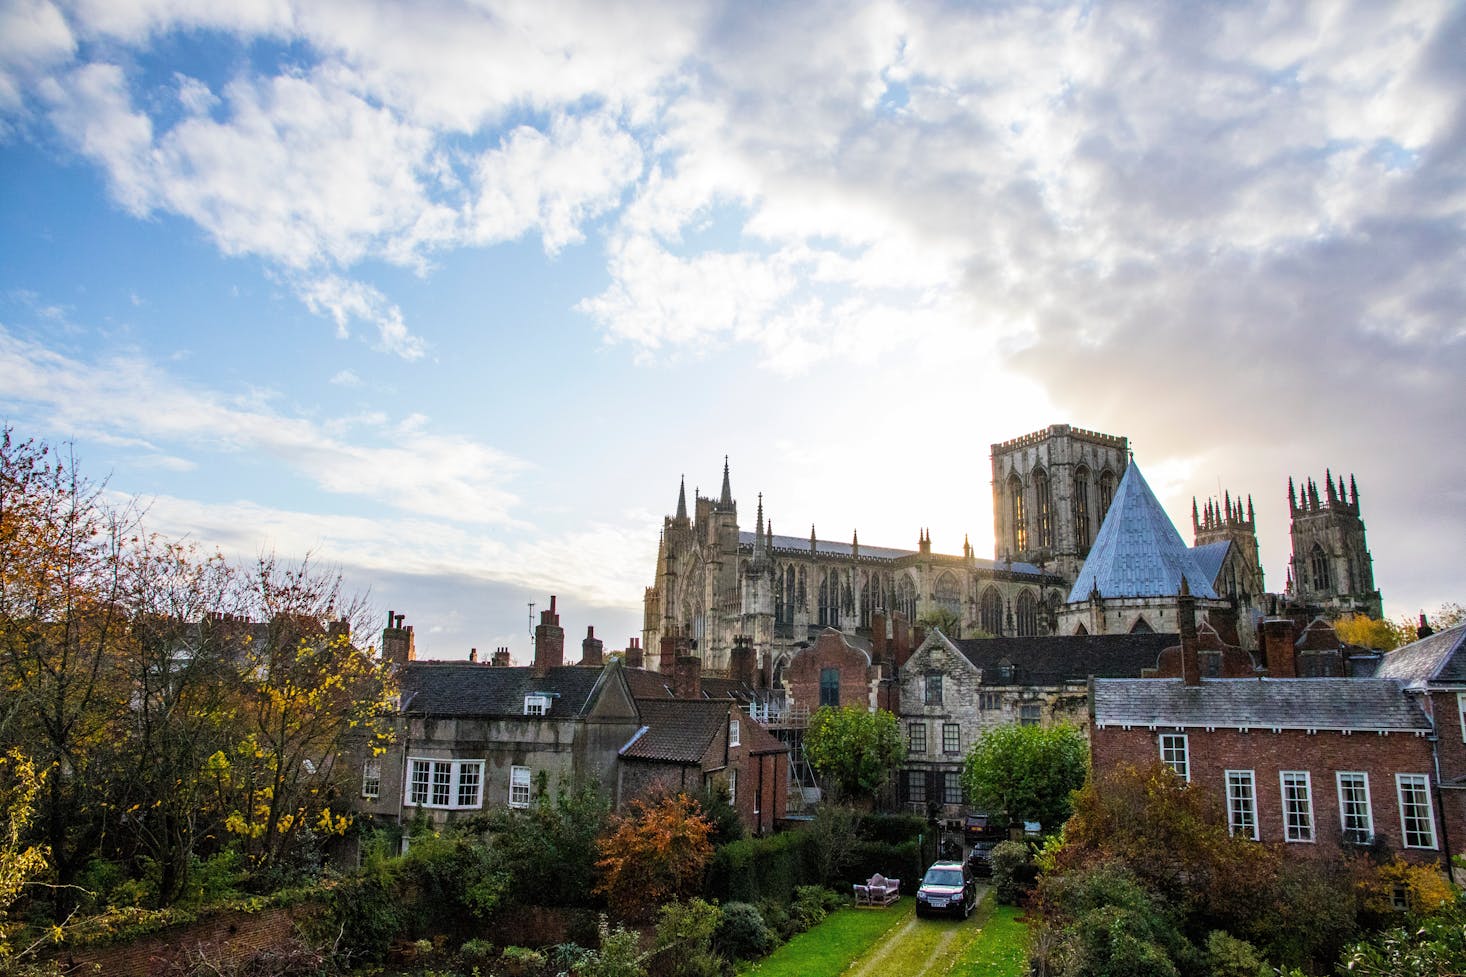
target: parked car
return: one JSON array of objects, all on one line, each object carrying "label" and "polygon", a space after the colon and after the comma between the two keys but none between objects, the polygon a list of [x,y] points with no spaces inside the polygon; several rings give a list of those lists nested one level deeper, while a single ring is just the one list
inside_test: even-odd
[{"label": "parked car", "polygon": [[983,812],[970,812],[964,817],[963,824],[964,840],[969,847],[981,841],[991,841],[995,843],[1007,839],[1007,826],[1000,822],[999,817]]},{"label": "parked car", "polygon": [[977,899],[976,882],[970,870],[961,861],[939,861],[932,864],[925,874],[917,891],[916,915],[920,916],[931,914],[948,914],[965,920],[975,908]]},{"label": "parked car", "polygon": [[973,842],[966,861],[967,866],[974,876],[982,878],[990,878],[992,874],[991,853],[1000,841],[993,839],[983,839]]}]

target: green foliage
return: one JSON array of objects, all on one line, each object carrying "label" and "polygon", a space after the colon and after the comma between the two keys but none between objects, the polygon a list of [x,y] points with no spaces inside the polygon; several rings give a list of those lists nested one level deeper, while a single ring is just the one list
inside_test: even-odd
[{"label": "green foliage", "polygon": [[853,847],[859,837],[860,817],[852,808],[830,804],[822,804],[816,809],[813,819],[805,830],[810,840],[810,854],[814,871],[814,881],[827,885],[834,882],[851,860]]},{"label": "green foliage", "polygon": [[1207,937],[1205,945],[1205,962],[1211,977],[1257,977],[1266,964],[1253,945],[1244,940],[1237,939],[1225,931],[1213,930]]},{"label": "green foliage", "polygon": [[715,851],[709,867],[706,889],[708,895],[718,899],[754,902],[766,900],[787,901],[797,886],[816,880],[813,857],[815,838],[804,829],[732,842]]},{"label": "green foliage", "polygon": [[875,797],[887,786],[894,771],[904,758],[905,751],[896,716],[885,710],[870,711],[858,705],[839,708],[821,707],[811,716],[805,738],[805,756],[830,790],[839,798]]},{"label": "green foliage", "polygon": [[942,607],[932,607],[918,616],[916,624],[929,630],[938,630],[948,638],[955,639],[962,637],[961,617],[957,612]]},{"label": "green foliage", "polygon": [[719,780],[712,783],[694,795],[704,814],[712,824],[713,830],[708,840],[716,847],[742,839],[745,835],[743,823],[737,811],[730,801],[726,780]]},{"label": "green foliage", "polygon": [[829,914],[845,903],[845,897],[824,886],[809,885],[796,888],[795,897],[789,909],[792,932],[801,932],[811,929],[824,921]]},{"label": "green foliage", "polygon": [[1034,935],[1035,970],[1067,977],[1109,977],[1113,975],[1152,975],[1156,977],[1173,977],[1181,972],[1195,972],[1198,954],[1183,936],[1174,917],[1130,872],[1116,865],[1103,865],[1044,878],[1036,895],[1043,908],[1043,919]]},{"label": "green foliage", "polygon": [[1344,865],[1320,861],[1288,860],[1280,866],[1274,878],[1255,887],[1248,908],[1233,910],[1224,920],[1226,928],[1259,946],[1271,962],[1318,972],[1332,966],[1347,943],[1357,935],[1357,880]]},{"label": "green foliage", "polygon": [[1031,852],[1025,843],[1009,840],[1000,843],[994,847],[991,853],[992,880],[997,898],[1003,904],[1016,905],[1032,885],[1033,877]]},{"label": "green foliage", "polygon": [[458,963],[465,970],[477,969],[481,972],[487,972],[491,963],[495,960],[498,954],[498,948],[490,941],[478,937],[465,942],[460,946],[457,956]]},{"label": "green foliage", "polygon": [[720,908],[695,897],[684,901],[676,901],[663,905],[659,912],[655,938],[654,973],[659,977],[720,977],[724,968],[723,960],[713,951],[713,940],[722,919]]},{"label": "green foliage", "polygon": [[579,970],[581,977],[645,977],[646,971],[643,962],[638,934],[619,925],[612,930],[603,915],[599,922],[599,947],[586,956]]},{"label": "green foliage", "polygon": [[713,945],[720,954],[731,961],[753,959],[766,955],[773,947],[776,940],[756,906],[744,902],[732,902],[722,905],[722,915],[714,935]]},{"label": "green foliage", "polygon": [[546,963],[545,955],[539,951],[531,948],[519,946],[507,946],[502,951],[499,960],[499,968],[506,977],[528,977],[541,971]]},{"label": "green foliage", "polygon": [[1082,733],[1066,724],[1050,727],[1009,724],[987,731],[974,743],[966,758],[961,777],[964,793],[970,802],[1014,821],[1038,821],[1050,832],[1064,823],[1072,809],[1070,794],[1084,785],[1088,766],[1088,746]]},{"label": "green foliage", "polygon": [[560,789],[553,798],[541,793],[528,809],[502,809],[485,818],[466,823],[465,831],[483,831],[487,836],[499,870],[508,880],[505,897],[517,903],[568,906],[594,905],[593,889],[596,881],[597,839],[606,831],[610,814],[609,800],[595,788]]},{"label": "green foliage", "polygon": [[1358,974],[1364,977],[1393,977],[1404,973],[1421,977],[1457,977],[1466,971],[1466,900],[1458,891],[1450,901],[1408,927],[1394,927],[1349,945],[1342,954],[1342,964],[1349,974]]}]

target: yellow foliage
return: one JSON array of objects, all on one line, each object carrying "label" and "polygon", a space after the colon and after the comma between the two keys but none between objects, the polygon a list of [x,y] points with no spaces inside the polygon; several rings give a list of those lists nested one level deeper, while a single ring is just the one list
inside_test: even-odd
[{"label": "yellow foliage", "polygon": [[1452,887],[1437,865],[1409,863],[1397,856],[1391,863],[1380,867],[1373,878],[1363,883],[1366,907],[1377,913],[1385,913],[1395,908],[1395,894],[1403,888],[1409,909],[1418,914],[1430,913],[1453,898]]},{"label": "yellow foliage", "polygon": [[1400,646],[1407,639],[1399,625],[1386,619],[1374,619],[1362,614],[1351,614],[1334,621],[1334,629],[1340,640],[1347,644],[1356,645],[1382,651],[1388,651]]}]

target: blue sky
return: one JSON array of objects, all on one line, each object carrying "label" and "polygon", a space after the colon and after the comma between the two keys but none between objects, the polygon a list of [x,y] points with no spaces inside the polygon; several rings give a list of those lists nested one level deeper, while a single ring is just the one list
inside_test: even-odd
[{"label": "blue sky", "polygon": [[678,479],[714,491],[726,453],[748,523],[760,491],[777,531],[907,547],[929,526],[937,550],[993,549],[988,445],[1057,422],[1130,436],[1149,480],[1184,532],[1192,495],[1252,493],[1269,587],[1281,588],[1287,556],[1286,479],[1357,473],[1378,581],[1392,616],[1464,598],[1458,545],[1466,536],[1460,420],[1466,407],[1466,14],[1458,3],[1229,4],[1197,9],[1147,4],[514,4],[136,0],[3,0],[0,12],[0,414],[22,433],[74,444],[85,469],[148,501],[150,527],[238,554],[312,552],[415,624],[424,653],[445,657],[506,644],[524,658],[527,602],[556,593],[572,639],[591,624],[615,648],[637,633],[661,518],[674,503]]}]

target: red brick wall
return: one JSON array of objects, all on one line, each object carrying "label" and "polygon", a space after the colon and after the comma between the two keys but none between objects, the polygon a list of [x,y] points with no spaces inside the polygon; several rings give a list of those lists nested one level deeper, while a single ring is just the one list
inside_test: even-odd
[{"label": "red brick wall", "polygon": [[184,956],[204,947],[210,959],[234,962],[264,950],[284,948],[294,940],[296,915],[310,911],[306,906],[265,910],[259,913],[227,912],[165,930],[128,943],[67,951],[53,957],[66,971],[82,974],[97,973],[106,977],[148,977]]},{"label": "red brick wall", "polygon": [[840,705],[870,708],[871,684],[876,676],[865,653],[849,645],[839,632],[828,631],[821,634],[815,644],[800,651],[785,670],[784,679],[789,698],[793,704],[813,711],[820,706],[820,673],[826,668],[836,668],[840,675]]},{"label": "red brick wall", "polygon": [[[1342,831],[1335,773],[1343,771],[1367,772],[1375,832],[1391,848],[1413,861],[1440,861],[1441,850],[1402,849],[1400,816],[1395,778],[1396,773],[1428,774],[1435,781],[1430,743],[1425,737],[1394,733],[1382,736],[1372,732],[1281,731],[1187,728],[1191,780],[1225,803],[1225,774],[1227,769],[1250,769],[1254,771],[1260,841],[1282,842],[1284,838],[1280,777],[1282,770],[1307,770],[1310,775],[1316,842],[1285,844],[1286,851],[1305,856],[1339,853]],[[1121,764],[1147,764],[1160,759],[1159,736],[1177,731],[1167,726],[1153,731],[1143,728],[1094,727],[1091,731],[1092,764],[1096,775]],[[1466,838],[1457,822],[1446,825],[1453,852]],[[1443,844],[1441,811],[1436,809],[1436,842]]]}]

